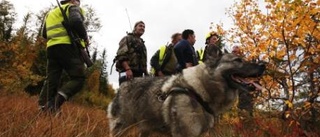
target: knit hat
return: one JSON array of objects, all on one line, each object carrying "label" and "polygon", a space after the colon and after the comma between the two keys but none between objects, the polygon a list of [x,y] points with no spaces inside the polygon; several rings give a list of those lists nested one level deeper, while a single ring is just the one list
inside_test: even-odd
[{"label": "knit hat", "polygon": [[69,2],[71,0],[61,0],[60,3],[61,4],[65,4]]},{"label": "knit hat", "polygon": [[[71,1],[72,0],[61,0],[60,3],[61,4],[65,4]],[[80,0],[76,0],[79,2],[80,2]]]},{"label": "knit hat", "polygon": [[140,23],[143,24],[145,23],[143,21],[139,21],[135,23],[134,28],[136,28]]}]

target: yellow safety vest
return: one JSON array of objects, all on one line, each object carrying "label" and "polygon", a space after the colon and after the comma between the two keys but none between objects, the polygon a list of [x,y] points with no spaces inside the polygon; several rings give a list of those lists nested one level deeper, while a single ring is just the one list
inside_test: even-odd
[{"label": "yellow safety vest", "polygon": [[[66,30],[62,24],[62,22],[64,19],[62,15],[61,10],[57,7],[49,12],[46,18],[46,24],[47,42],[47,48],[54,45],[59,44],[71,44],[70,38]],[[69,16],[69,9],[65,10],[65,8],[72,6],[71,4],[65,4],[61,6],[64,11],[66,11],[66,14],[68,18]],[[81,42],[82,46],[85,46],[84,42],[82,39]],[[84,17],[84,13],[82,9],[81,8],[81,13]]]},{"label": "yellow safety vest", "polygon": [[197,50],[199,57],[199,61],[198,62],[199,64],[203,63],[204,51],[203,49],[199,49],[201,50]]},{"label": "yellow safety vest", "polygon": [[166,48],[166,45],[164,45],[160,47],[159,56],[159,64],[162,65],[163,63],[164,56]]},{"label": "yellow safety vest", "polygon": [[[163,64],[164,54],[165,56],[166,45],[164,45],[160,47],[159,52],[159,65],[162,65]],[[152,67],[151,70],[151,74],[155,75],[156,71],[155,73],[155,68]]]}]

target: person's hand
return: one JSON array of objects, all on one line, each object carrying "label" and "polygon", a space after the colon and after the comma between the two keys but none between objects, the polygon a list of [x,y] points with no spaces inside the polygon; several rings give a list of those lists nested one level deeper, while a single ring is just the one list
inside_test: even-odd
[{"label": "person's hand", "polygon": [[161,77],[164,76],[164,75],[162,71],[158,71],[157,74],[159,74],[157,75]]},{"label": "person's hand", "polygon": [[129,80],[133,79],[133,73],[131,69],[127,69],[126,72],[126,76],[127,80]]},{"label": "person's hand", "polygon": [[85,47],[87,47],[91,44],[88,38],[84,41],[85,43]]},{"label": "person's hand", "polygon": [[191,63],[186,63],[186,68],[193,67],[193,64]]}]

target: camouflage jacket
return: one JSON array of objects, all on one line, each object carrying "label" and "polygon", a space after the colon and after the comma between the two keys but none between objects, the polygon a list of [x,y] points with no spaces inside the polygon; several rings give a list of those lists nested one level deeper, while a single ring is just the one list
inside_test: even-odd
[{"label": "camouflage jacket", "polygon": [[147,51],[142,38],[138,37],[131,33],[130,32],[127,36],[123,37],[119,43],[119,49],[118,49],[116,58],[117,62],[116,66],[117,70],[117,71],[121,72],[125,70],[124,69],[121,64],[122,64],[123,61],[128,61],[128,63],[132,71],[141,72],[147,72]]}]

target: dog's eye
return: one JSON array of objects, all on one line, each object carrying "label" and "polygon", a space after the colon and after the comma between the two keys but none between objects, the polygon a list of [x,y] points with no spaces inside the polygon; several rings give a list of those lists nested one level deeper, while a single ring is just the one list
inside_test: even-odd
[{"label": "dog's eye", "polygon": [[237,58],[233,60],[236,62],[240,62],[241,64],[242,60],[241,58]]}]

